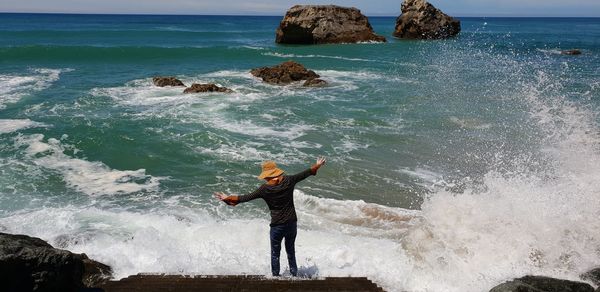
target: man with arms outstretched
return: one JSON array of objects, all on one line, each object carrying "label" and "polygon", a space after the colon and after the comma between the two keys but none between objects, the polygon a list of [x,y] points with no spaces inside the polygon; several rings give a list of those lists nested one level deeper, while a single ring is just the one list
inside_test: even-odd
[{"label": "man with arms outstretched", "polygon": [[215,197],[229,205],[235,206],[240,203],[247,202],[261,197],[267,204],[270,210],[271,218],[270,228],[271,258],[272,276],[279,276],[280,268],[280,253],[282,240],[285,239],[285,247],[288,259],[291,276],[297,276],[297,266],[295,256],[295,240],[297,232],[297,220],[293,198],[293,192],[296,184],[301,181],[312,175],[316,175],[317,171],[326,161],[324,158],[319,158],[316,163],[306,170],[294,175],[284,175],[284,171],[278,168],[275,162],[271,161],[267,161],[262,164],[262,172],[257,178],[267,181],[253,192],[249,194],[240,196],[230,195],[228,196],[221,192],[216,192]]}]

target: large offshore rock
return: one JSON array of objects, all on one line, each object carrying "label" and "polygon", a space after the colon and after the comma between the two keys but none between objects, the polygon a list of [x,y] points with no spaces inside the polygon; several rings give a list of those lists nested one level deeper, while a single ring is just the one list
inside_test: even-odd
[{"label": "large offshore rock", "polygon": [[593,287],[586,283],[557,279],[548,277],[536,276],[526,276],[499,285],[491,289],[490,292],[594,292]]},{"label": "large offshore rock", "polygon": [[0,233],[0,291],[77,291],[88,284],[95,285],[109,279],[112,272],[110,267],[89,259],[85,254],[75,254],[68,251],[54,248],[43,240],[23,235],[15,235]]},{"label": "large offshore rock", "polygon": [[[295,81],[306,80],[310,80],[315,79],[321,77],[312,70],[308,70],[302,65],[293,61],[288,61],[272,67],[264,67],[253,69],[251,70],[251,74],[262,79],[264,81],[268,83],[275,84],[288,84]],[[319,81],[320,85],[325,85]]]},{"label": "large offshore rock", "polygon": [[461,31],[460,21],[443,13],[425,0],[404,0],[401,7],[402,13],[397,19],[394,36],[403,39],[442,39],[451,37],[456,35]]},{"label": "large offshore rock", "polygon": [[385,42],[386,38],[375,34],[367,18],[358,9],[354,8],[342,7],[334,5],[296,5],[289,9],[280,24],[276,32],[276,42],[287,44],[315,44],[338,43],[347,43],[368,42],[372,41],[379,42]]}]

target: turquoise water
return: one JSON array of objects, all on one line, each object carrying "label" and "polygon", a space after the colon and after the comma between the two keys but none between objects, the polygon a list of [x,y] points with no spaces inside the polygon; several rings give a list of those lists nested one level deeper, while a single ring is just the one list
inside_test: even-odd
[{"label": "turquoise water", "polygon": [[[389,38],[387,43],[304,46],[275,45],[273,35],[281,17],[199,16],[61,15],[0,14],[0,229],[42,237],[53,244],[87,254],[114,266],[118,277],[140,272],[209,273],[213,274],[268,273],[267,213],[263,202],[255,202],[230,209],[211,198],[213,191],[245,193],[257,188],[261,161],[273,159],[290,173],[303,170],[319,156],[326,156],[330,163],[300,187],[296,196],[301,230],[298,242],[299,262],[308,274],[369,276],[391,291],[481,291],[510,277],[532,272],[572,278],[599,260],[600,241],[592,236],[600,231],[599,139],[600,79],[600,19],[555,18],[463,18],[460,37],[443,41],[402,41],[391,38],[395,18],[375,17],[370,19],[376,32]],[[324,88],[267,85],[249,75],[249,69],[278,63],[292,59],[319,73],[330,85]],[[184,95],[181,88],[158,88],[151,85],[152,76],[175,75],[186,83],[214,82],[235,90],[233,94]],[[560,49],[582,49],[581,56],[561,56]]]}]

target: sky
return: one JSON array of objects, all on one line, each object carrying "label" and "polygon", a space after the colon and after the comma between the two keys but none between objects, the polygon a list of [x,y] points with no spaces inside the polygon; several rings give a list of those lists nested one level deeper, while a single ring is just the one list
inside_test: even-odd
[{"label": "sky", "polygon": [[[400,14],[400,6],[401,0],[375,0],[371,1],[359,0],[330,0],[326,1],[318,0],[307,1],[297,0],[224,0],[220,1],[210,0],[0,0],[0,12],[64,13],[135,14],[182,14],[205,15],[209,14],[224,15],[283,15],[288,8],[297,4],[334,4],[344,6],[352,6],[361,9],[364,14],[372,16],[396,16]],[[600,17],[600,0],[432,0],[428,1],[448,14],[455,16],[559,16],[582,17]]]}]

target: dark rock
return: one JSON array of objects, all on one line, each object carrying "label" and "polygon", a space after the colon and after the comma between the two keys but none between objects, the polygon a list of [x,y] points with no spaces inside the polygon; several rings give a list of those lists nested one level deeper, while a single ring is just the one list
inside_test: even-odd
[{"label": "dark rock", "polygon": [[526,276],[499,285],[491,289],[490,292],[594,292],[593,287],[586,283],[557,279],[548,277],[536,276]]},{"label": "dark rock", "polygon": [[264,81],[268,83],[275,84],[288,84],[294,81],[307,80],[318,78],[321,77],[312,70],[308,70],[302,65],[293,61],[288,61],[272,67],[263,67],[250,70],[252,75],[260,78]]},{"label": "dark rock", "polygon": [[91,279],[97,274],[92,266],[96,266],[101,269],[103,274],[110,274],[110,267],[90,260],[85,255],[75,254],[65,250],[56,249],[41,239],[22,235],[15,235],[0,233],[0,287],[6,291],[77,291],[85,286],[82,277],[86,276]]},{"label": "dark rock", "polygon": [[216,92],[229,93],[233,92],[232,90],[225,87],[220,87],[212,83],[204,84],[200,84],[194,83],[189,87],[184,90],[184,93],[197,93],[212,92]]},{"label": "dark rock", "polygon": [[315,44],[338,43],[351,43],[375,41],[376,42],[385,42],[386,38],[375,34],[367,18],[358,9],[331,5],[296,5],[289,9],[280,24],[276,32],[276,42],[287,44]]},{"label": "dark rock", "polygon": [[316,78],[312,79],[310,79],[304,82],[303,86],[308,87],[322,87],[327,85],[327,82],[324,80]]},{"label": "dark rock", "polygon": [[82,277],[82,283],[87,287],[97,287],[101,286],[106,283],[112,279],[112,268],[107,265],[88,258],[86,254],[81,254],[84,266],[84,271]]},{"label": "dark rock", "polygon": [[425,0],[404,0],[401,7],[402,13],[397,19],[394,36],[403,39],[442,39],[451,37],[456,35],[461,31],[460,21],[443,13]]},{"label": "dark rock", "polygon": [[580,277],[582,280],[589,281],[593,283],[597,286],[600,286],[600,267],[597,267],[581,275]]},{"label": "dark rock", "polygon": [[160,76],[158,77],[154,77],[153,80],[154,85],[161,87],[172,86],[185,86],[183,82],[176,78],[171,76],[166,77],[162,77]]},{"label": "dark rock", "polygon": [[569,50],[564,50],[560,52],[563,55],[580,55],[582,54],[581,50],[577,49],[573,49]]}]

